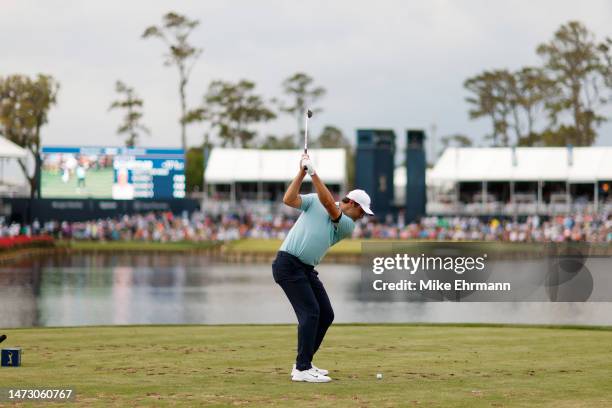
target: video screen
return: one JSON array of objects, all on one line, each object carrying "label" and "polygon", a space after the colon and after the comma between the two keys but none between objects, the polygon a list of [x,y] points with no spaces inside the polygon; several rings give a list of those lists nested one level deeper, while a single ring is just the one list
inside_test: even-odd
[{"label": "video screen", "polygon": [[180,149],[158,149],[111,147],[43,147],[41,157],[41,198],[91,198],[125,200],[138,199],[168,199],[185,197],[185,168],[184,151]]}]

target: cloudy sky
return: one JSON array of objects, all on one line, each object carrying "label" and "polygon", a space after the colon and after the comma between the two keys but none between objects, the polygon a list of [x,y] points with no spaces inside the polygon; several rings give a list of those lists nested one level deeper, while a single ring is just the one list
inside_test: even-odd
[{"label": "cloudy sky", "polygon": [[[188,90],[188,103],[193,106],[200,101],[210,81],[216,79],[235,81],[244,78],[256,82],[258,92],[268,99],[281,96],[280,82],[297,71],[307,72],[329,92],[321,104],[325,111],[312,120],[313,133],[318,134],[324,125],[338,125],[351,139],[359,127],[393,128],[399,136],[399,145],[403,145],[405,128],[425,128],[429,133],[435,123],[437,139],[447,134],[464,133],[479,141],[488,130],[487,121],[469,121],[462,82],[468,77],[485,69],[504,68],[514,69],[540,63],[534,48],[550,38],[560,25],[572,19],[581,20],[600,40],[612,34],[612,4],[609,0],[501,1],[472,0],[390,1],[314,1],[304,2],[276,0],[240,1],[164,1],[0,0],[0,32],[2,36],[0,75],[48,73],[57,78],[61,84],[58,105],[50,112],[50,122],[43,131],[43,144],[121,145],[122,141],[114,132],[120,120],[120,112],[108,112],[108,106],[115,97],[114,82],[119,79],[134,87],[145,102],[144,122],[153,132],[140,143],[145,146],[179,146],[177,72],[162,65],[163,44],[155,39],[144,40],[139,37],[147,26],[160,23],[162,14],[172,10],[200,20],[202,25],[192,34],[192,42],[205,50],[194,70]],[[283,117],[259,128],[261,134],[286,134],[295,130],[292,118]],[[193,126],[188,131],[189,145],[202,143],[203,126]],[[612,145],[612,125],[600,128],[599,144]]]}]

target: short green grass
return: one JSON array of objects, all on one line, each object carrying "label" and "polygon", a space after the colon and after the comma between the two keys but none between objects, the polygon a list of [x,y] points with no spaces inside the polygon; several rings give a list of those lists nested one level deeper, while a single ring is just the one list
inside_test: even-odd
[{"label": "short green grass", "polygon": [[[227,248],[232,251],[242,252],[263,253],[275,253],[280,247],[282,243],[282,240],[274,239],[244,239],[231,242],[227,244]],[[330,248],[329,253],[346,254],[357,254],[361,253],[361,240],[346,239],[342,241]]]},{"label": "short green grass", "polygon": [[[146,326],[22,329],[4,330],[9,337],[3,346],[21,346],[23,350],[23,367],[0,369],[0,387],[73,387],[76,391],[76,400],[62,406],[103,407],[153,406],[370,407],[426,406],[430,407],[612,407],[612,383],[609,376],[612,363],[612,330],[533,327],[416,325],[333,325],[315,360],[316,364],[330,370],[334,381],[328,384],[291,383],[289,373],[294,355],[296,330],[294,325],[242,326]],[[383,380],[377,380],[375,373],[383,373]]]},{"label": "short green grass", "polygon": [[207,249],[214,247],[217,243],[213,241],[205,241],[201,242],[193,241],[167,242],[131,241],[74,241],[60,241],[55,245],[61,248],[68,248],[73,250],[88,251],[180,251],[187,251]]},{"label": "short green grass", "polygon": [[[404,244],[410,247],[417,246],[422,243],[428,245],[446,242],[444,241],[395,240],[369,239],[347,239],[341,241],[329,249],[329,254],[344,255],[360,255],[362,252],[362,244],[382,243],[382,248],[391,249],[391,245]],[[478,245],[480,243],[485,244],[488,251],[494,251],[500,253],[513,254],[539,254],[546,253],[548,243],[539,243],[509,242],[491,241],[467,241],[462,244]],[[271,254],[279,250],[283,240],[273,239],[243,239],[241,240],[233,241],[226,244],[226,248],[230,251],[237,252]],[[594,244],[578,243],[574,245],[583,247],[587,253],[602,255],[612,255],[611,245],[602,244]]]},{"label": "short green grass", "polygon": [[[347,239],[339,242],[329,249],[329,253],[342,254],[360,254],[362,250],[362,243],[375,243],[377,242],[387,244],[404,242],[409,245],[417,245],[421,242],[429,244],[442,241],[394,240],[368,239]],[[282,243],[282,240],[274,239],[244,239],[231,242],[227,244],[229,250],[241,252],[248,252],[267,253],[276,252]],[[538,244],[528,243],[487,242],[487,246],[496,248],[501,251],[523,251],[527,250],[534,251],[538,251]]]},{"label": "short green grass", "polygon": [[[223,243],[211,241],[198,242],[192,241],[169,242],[127,241],[74,241],[57,241],[56,246],[77,250],[90,251],[186,251],[211,248]],[[226,251],[230,252],[271,255],[277,252],[283,240],[273,239],[241,239],[223,244]],[[364,239],[345,239],[331,247],[328,253],[339,255],[360,255],[362,251],[362,243],[374,243],[379,242],[387,245],[403,243],[410,246],[417,245],[421,242],[431,244],[435,241],[421,241],[412,240],[408,241],[394,240]],[[488,249],[509,253],[515,251],[521,253],[542,253],[545,244],[533,243],[485,242]],[[599,253],[612,254],[611,246],[599,245],[592,245],[590,250],[598,249]]]}]

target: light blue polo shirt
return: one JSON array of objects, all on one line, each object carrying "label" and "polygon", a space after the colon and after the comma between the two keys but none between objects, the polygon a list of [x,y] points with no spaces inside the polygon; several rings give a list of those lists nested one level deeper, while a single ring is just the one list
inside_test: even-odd
[{"label": "light blue polo shirt", "polygon": [[300,208],[302,212],[280,247],[280,251],[285,251],[297,257],[304,263],[315,266],[318,264],[329,248],[341,240],[351,236],[356,224],[349,216],[342,214],[338,223],[333,223],[327,211],[318,198],[317,194],[308,194],[306,195],[300,195],[302,202]]}]

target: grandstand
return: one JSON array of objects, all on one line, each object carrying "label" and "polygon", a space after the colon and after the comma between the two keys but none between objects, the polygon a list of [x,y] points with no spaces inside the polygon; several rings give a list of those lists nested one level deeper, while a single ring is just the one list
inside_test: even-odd
[{"label": "grandstand", "polygon": [[[426,171],[427,197],[427,215],[521,216],[537,214],[547,216],[575,213],[609,212],[612,208],[612,147],[480,147],[476,148],[447,148],[433,167]],[[217,148],[212,151],[206,173],[206,201],[203,208],[249,202],[254,207],[280,202],[286,187],[295,175],[296,150],[221,149]],[[346,190],[346,158],[344,149],[311,149],[310,153],[318,170],[336,195]],[[398,210],[405,206],[406,167],[397,167],[394,174],[394,204]],[[305,183],[303,191],[311,191],[310,183]]]},{"label": "grandstand", "polygon": [[[217,201],[229,201],[233,203],[246,200],[267,201],[277,202],[281,201],[287,186],[297,174],[299,154],[296,150],[278,150],[234,149],[214,148],[211,153],[207,166],[205,176],[205,185],[206,196]],[[346,151],[342,149],[309,149],[308,153],[313,161],[315,166],[332,192],[338,194],[346,189]],[[302,190],[310,192],[311,185],[307,177]]]},{"label": "grandstand", "polygon": [[[493,147],[459,148],[450,147],[446,149],[433,167],[426,170],[427,203],[426,210],[428,216],[443,216],[522,217],[531,215],[550,216],[580,213],[612,213],[612,147]],[[205,188],[201,205],[203,211],[215,214],[241,211],[246,205],[253,214],[290,213],[281,203],[284,192],[297,171],[298,150],[269,150],[213,148],[209,158],[205,175]],[[25,213],[31,212],[28,208],[39,209],[47,215],[34,216],[40,219],[92,219],[104,216],[153,210],[155,203],[95,201],[80,203],[81,207],[96,210],[92,213],[57,213],[57,208],[75,204],[77,199],[30,201],[26,194],[18,194],[24,198],[9,198],[15,195],[5,190],[2,196],[2,203],[6,208],[5,215],[13,219],[26,219]],[[309,153],[323,179],[337,197],[351,187],[347,185],[347,158],[345,149],[310,149]],[[401,215],[406,204],[406,167],[396,167],[392,176],[394,188],[393,206],[395,215]],[[13,145],[0,138],[0,156],[6,159],[25,156],[25,152],[19,148],[8,151]],[[157,209],[163,211],[183,211],[187,200],[174,200]],[[308,176],[302,187],[302,192],[313,192]],[[196,205],[189,205],[192,211]]]},{"label": "grandstand", "polygon": [[[427,210],[428,215],[490,215],[503,216],[526,215],[549,215],[576,213],[609,212],[612,208],[612,147],[542,147],[494,148],[447,148],[433,168],[428,169],[426,178],[428,195]],[[396,173],[395,187],[398,194],[404,191],[405,176],[401,177],[404,171],[400,168]],[[403,197],[396,197],[396,202],[401,202]]]}]

